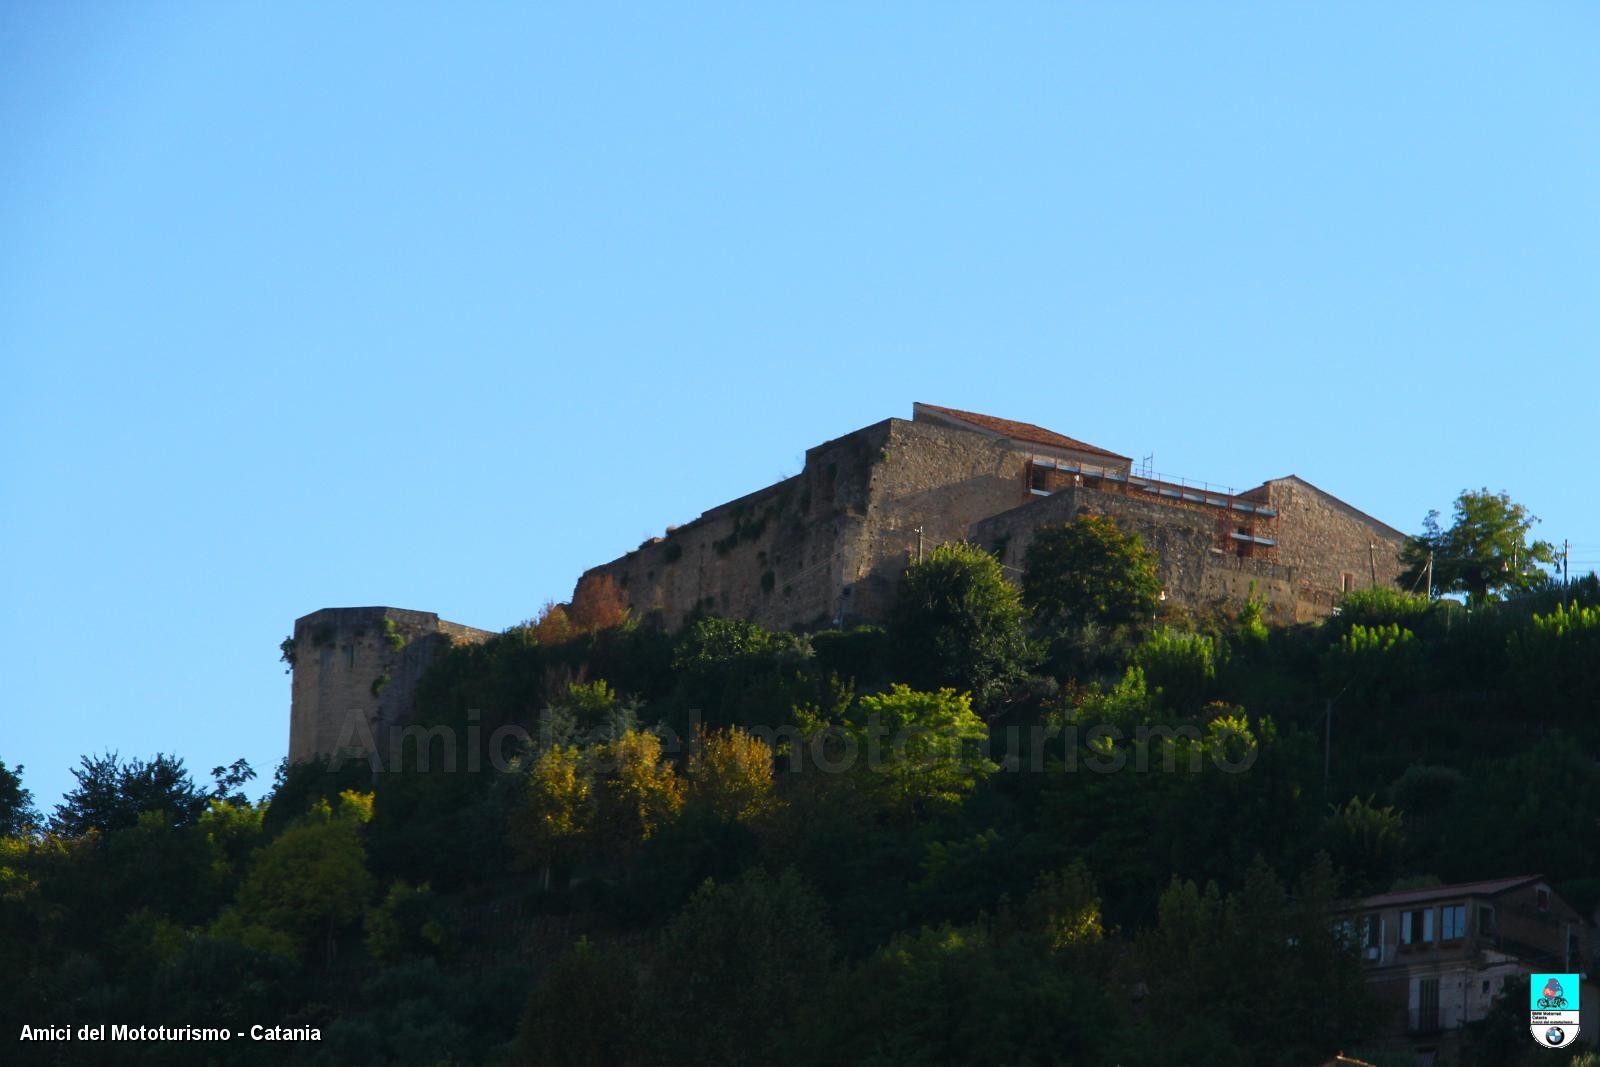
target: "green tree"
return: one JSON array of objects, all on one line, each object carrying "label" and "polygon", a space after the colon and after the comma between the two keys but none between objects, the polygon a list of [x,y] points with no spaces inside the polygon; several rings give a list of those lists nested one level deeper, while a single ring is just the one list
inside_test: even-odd
[{"label": "green tree", "polygon": [[1203,635],[1162,628],[1133,650],[1132,662],[1144,671],[1146,681],[1165,708],[1180,715],[1189,716],[1197,714],[1202,706],[1215,696],[1218,662],[1225,657],[1227,646]]},{"label": "green tree", "polygon": [[1433,605],[1425,596],[1380,586],[1374,588],[1353,590],[1342,597],[1335,613],[1324,621],[1323,628],[1332,637],[1341,636],[1357,625],[1373,628],[1395,625],[1403,629],[1418,630]]},{"label": "green tree", "polygon": [[1017,589],[1005,580],[997,560],[977,545],[961,542],[937,546],[925,559],[908,566],[891,617],[889,631],[899,679],[926,690],[949,687],[968,692],[981,707],[993,704],[1021,679],[1034,660],[1025,631],[1022,603]]},{"label": "green tree", "polygon": [[382,902],[367,913],[364,924],[366,946],[372,957],[388,965],[409,957],[440,958],[454,947],[457,925],[454,915],[427,883],[415,887],[403,881],[395,881],[390,887]]},{"label": "green tree", "polygon": [[588,771],[577,748],[557,746],[542,752],[527,773],[519,802],[507,821],[511,847],[519,868],[541,870],[541,882],[545,889],[550,887],[553,869],[574,861],[590,837],[593,824],[592,791]]},{"label": "green tree", "polygon": [[604,679],[586,683],[569,683],[564,694],[546,709],[540,723],[541,735],[539,739],[541,747],[577,744],[590,744],[613,740],[638,726],[638,701],[620,697]]},{"label": "green tree", "polygon": [[[981,1063],[1022,1065],[1129,1063],[1130,1044],[1120,1001],[1112,993],[1090,936],[1080,942],[1056,940],[1066,927],[1044,931],[998,919],[965,925],[941,925],[902,933],[863,961],[839,984],[817,1037],[816,1061],[890,1067],[945,1067]],[[1095,927],[1079,910],[1076,914],[1078,926]],[[1039,902],[1041,915],[1055,915],[1049,902]],[[1062,897],[1059,885],[1039,895]]]},{"label": "green tree", "polygon": [[807,1009],[829,988],[834,950],[822,903],[791,870],[774,879],[757,868],[729,885],[704,884],[661,933],[651,986],[644,1009],[647,1031],[666,1035],[685,1021],[692,1021],[692,1039],[659,1041],[648,1051],[647,1061],[672,1064],[782,1063],[792,1061]]},{"label": "green tree", "polygon": [[1332,807],[1324,823],[1324,832],[1332,860],[1344,872],[1349,893],[1359,895],[1387,889],[1400,869],[1405,846],[1402,817],[1393,807],[1379,807],[1374,798],[1353,797],[1342,807]]},{"label": "green tree", "polygon": [[1499,599],[1502,594],[1529,591],[1547,582],[1547,574],[1538,567],[1554,565],[1555,549],[1551,542],[1529,539],[1530,530],[1539,520],[1505,493],[1493,494],[1486,488],[1478,491],[1463,490],[1455,502],[1452,526],[1441,529],[1437,510],[1427,514],[1422,533],[1408,539],[1400,555],[1407,569],[1398,582],[1406,588],[1419,588],[1431,557],[1434,594],[1465,593],[1471,605]]},{"label": "green tree", "polygon": [[24,768],[19,764],[14,771],[8,768],[4,761],[0,759],[0,837],[16,836],[30,832],[37,823],[38,817],[33,805],[33,799],[31,791],[23,787],[21,776]]},{"label": "green tree", "polygon": [[1596,726],[1592,712],[1593,695],[1600,690],[1600,608],[1557,605],[1553,612],[1533,615],[1527,625],[1511,632],[1508,641],[1512,674],[1527,712],[1541,721],[1582,729],[1591,736]]},{"label": "green tree", "polygon": [[1080,515],[1070,523],[1039,529],[1025,552],[1022,599],[1041,627],[1054,632],[1077,629],[1090,622],[1108,628],[1148,622],[1156,611],[1161,591],[1156,555],[1145,548],[1139,534],[1123,532],[1112,517]]},{"label": "green tree", "polygon": [[636,1042],[641,1040],[634,1015],[638,981],[634,965],[618,951],[581,940],[548,970],[531,992],[523,1012],[512,1062],[529,1067],[598,1067],[637,1062]]},{"label": "green tree", "polygon": [[[1238,891],[1224,896],[1213,883],[1202,890],[1194,882],[1175,879],[1160,899],[1158,924],[1138,939],[1138,959],[1150,988],[1154,1019],[1171,1041],[1176,1062],[1236,1062],[1293,1067],[1320,1061],[1330,1048],[1350,1047],[1369,1033],[1375,1011],[1355,949],[1330,926],[1329,915],[1337,901],[1331,863],[1323,855],[1291,897],[1265,862],[1255,861]],[[1278,1024],[1287,1017],[1298,1020],[1291,1032]],[[1232,1058],[1215,1058],[1218,1047],[1232,1050]]]},{"label": "green tree", "polygon": [[897,683],[886,693],[860,697],[848,726],[867,773],[867,788],[883,798],[887,808],[907,817],[956,805],[999,767],[987,756],[988,728],[973,710],[969,696],[947,688],[925,693]]},{"label": "green tree", "polygon": [[337,932],[364,916],[372,885],[360,830],[372,814],[371,796],[347,792],[340,797],[337,808],[319,800],[308,814],[262,849],[240,888],[234,904],[225,909],[213,928],[217,936],[281,956],[296,957],[320,944],[329,963],[333,960]]},{"label": "green tree", "polygon": [[1321,660],[1324,689],[1333,694],[1349,691],[1351,700],[1375,708],[1382,708],[1405,697],[1421,685],[1424,659],[1421,646],[1412,631],[1392,623],[1371,628],[1356,624],[1325,651]]},{"label": "green tree", "polygon": [[206,811],[209,795],[195,784],[180,758],[159,754],[149,762],[136,758],[123,762],[115,751],[97,757],[83,756],[72,772],[77,784],[57,807],[51,822],[51,831],[75,837],[91,830],[108,831],[136,826],[142,813],[154,811],[164,812],[175,828],[193,824]]}]

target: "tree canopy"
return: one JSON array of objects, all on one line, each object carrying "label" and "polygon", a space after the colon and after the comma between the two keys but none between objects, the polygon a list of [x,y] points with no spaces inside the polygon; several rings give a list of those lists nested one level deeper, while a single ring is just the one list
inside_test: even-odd
[{"label": "tree canopy", "polygon": [[1162,587],[1156,570],[1157,556],[1145,548],[1139,534],[1124,532],[1111,517],[1082,514],[1066,524],[1046,527],[1036,532],[1025,553],[1022,598],[1039,625],[1055,631],[1077,628],[1091,622],[1110,628],[1149,621],[1157,608]]},{"label": "tree canopy", "polygon": [[22,786],[21,774],[24,769],[20,764],[13,771],[7,767],[4,761],[0,759],[0,838],[24,833],[36,824],[37,818],[31,791]]},{"label": "tree canopy", "polygon": [[1481,604],[1508,594],[1536,589],[1548,581],[1548,574],[1539,567],[1554,565],[1556,553],[1552,543],[1529,538],[1531,530],[1539,521],[1524,505],[1514,502],[1505,492],[1494,493],[1486,488],[1477,491],[1463,490],[1455,502],[1452,525],[1442,529],[1437,510],[1425,516],[1423,532],[1407,540],[1400,557],[1407,568],[1398,581],[1406,588],[1420,589],[1431,558],[1434,594],[1464,593],[1470,604]]},{"label": "tree canopy", "polygon": [[181,759],[160,753],[148,762],[138,758],[123,761],[115,751],[94,757],[84,756],[71,772],[78,783],[56,808],[50,826],[55,832],[77,836],[92,830],[108,831],[135,826],[141,814],[154,811],[164,813],[175,826],[184,827],[196,821],[205,810],[210,796],[195,784]]},{"label": "tree canopy", "polygon": [[903,579],[889,629],[901,680],[922,690],[949,687],[970,693],[977,704],[987,706],[1005,694],[1024,674],[1035,658],[1027,640],[1024,611],[1018,590],[1004,579],[999,561],[978,545],[960,541],[935,547],[924,560],[910,564]]}]

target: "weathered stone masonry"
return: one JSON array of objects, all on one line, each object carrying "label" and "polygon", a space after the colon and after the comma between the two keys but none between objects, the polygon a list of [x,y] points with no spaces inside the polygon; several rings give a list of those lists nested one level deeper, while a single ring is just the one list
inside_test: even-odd
[{"label": "weathered stone masonry", "polygon": [[[650,624],[673,629],[696,612],[743,618],[773,629],[810,628],[884,619],[907,561],[941,543],[967,539],[998,551],[1010,577],[1019,578],[1024,552],[1038,529],[1085,513],[1110,515],[1156,550],[1167,599],[1190,608],[1260,595],[1273,622],[1307,621],[1325,615],[1351,590],[1395,582],[1404,535],[1294,475],[1239,493],[1141,476],[1126,457],[1036,426],[917,403],[912,421],[889,418],[808,450],[802,473],[717,507],[579,578],[579,585],[610,577],[631,609]],[[371,607],[324,609],[296,621],[290,759],[334,752],[360,722],[383,752],[390,731],[411,719],[416,682],[447,643],[482,641],[490,633],[442,620],[432,613]]]},{"label": "weathered stone masonry", "polygon": [[580,582],[611,576],[635,612],[670,629],[696,610],[748,619],[772,628],[808,627],[884,617],[900,574],[918,549],[964,538],[1005,549],[1004,561],[1015,578],[1032,531],[1083,512],[1112,515],[1158,551],[1168,598],[1190,607],[1219,600],[1243,601],[1253,587],[1266,600],[1270,618],[1282,624],[1326,615],[1345,591],[1394,582],[1403,535],[1294,476],[1270,481],[1242,494],[1225,494],[1139,479],[1125,458],[1034,427],[918,404],[915,421],[888,419],[812,449],[800,475],[711,511],[626,556],[585,573]]},{"label": "weathered stone masonry", "polygon": [[350,743],[368,735],[381,752],[387,751],[389,731],[411,719],[416,684],[439,652],[453,642],[472,643],[494,636],[489,632],[442,620],[434,613],[382,607],[326,608],[295,620],[289,759],[298,762],[319,754],[330,754],[342,747],[364,749],[364,745]]}]

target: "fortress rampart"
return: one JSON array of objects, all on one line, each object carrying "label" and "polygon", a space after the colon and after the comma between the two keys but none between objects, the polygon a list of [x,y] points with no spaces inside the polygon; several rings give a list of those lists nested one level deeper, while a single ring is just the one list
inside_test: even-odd
[{"label": "fortress rampart", "polygon": [[289,759],[295,762],[344,749],[366,753],[369,743],[386,752],[389,730],[411,719],[416,684],[439,652],[453,642],[472,643],[494,636],[489,632],[442,620],[434,613],[382,607],[325,608],[296,620],[293,636],[293,670]]},{"label": "fortress rampart", "polygon": [[[917,403],[912,420],[887,419],[809,449],[801,473],[717,507],[579,578],[579,585],[609,577],[630,609],[648,624],[673,630],[698,613],[746,619],[772,629],[810,629],[885,619],[907,562],[940,543],[970,539],[995,551],[1010,577],[1019,580],[1027,546],[1039,528],[1087,513],[1111,516],[1156,551],[1166,598],[1188,608],[1243,601],[1254,589],[1273,623],[1307,622],[1327,614],[1353,589],[1394,584],[1405,535],[1296,476],[1278,478],[1240,493],[1205,483],[1166,480],[1134,469],[1129,458],[1037,426]],[[441,620],[433,613],[373,607],[325,609],[296,620],[290,759],[375,744],[384,751],[390,730],[411,720],[416,682],[447,643],[482,641],[491,633]]]}]

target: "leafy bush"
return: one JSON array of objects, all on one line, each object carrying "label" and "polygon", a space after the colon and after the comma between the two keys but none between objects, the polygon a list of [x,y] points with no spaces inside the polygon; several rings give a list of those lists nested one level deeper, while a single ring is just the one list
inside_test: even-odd
[{"label": "leafy bush", "polygon": [[1417,631],[1433,606],[1426,597],[1386,587],[1375,587],[1348,592],[1339,602],[1336,612],[1325,621],[1324,626],[1332,636],[1341,636],[1357,625],[1371,629],[1392,625],[1413,631]]},{"label": "leafy bush", "polygon": [[1218,664],[1226,656],[1226,647],[1206,636],[1163,628],[1152,635],[1133,651],[1132,662],[1143,670],[1148,685],[1167,709],[1182,715],[1195,715],[1204,704],[1214,697]]},{"label": "leafy bush", "polygon": [[978,706],[989,707],[998,701],[1023,677],[1034,660],[1023,625],[1024,615],[1019,592],[1004,579],[999,563],[987,551],[974,544],[961,542],[937,546],[924,560],[908,566],[891,618],[889,630],[898,679],[922,689],[949,687],[970,693]]}]

